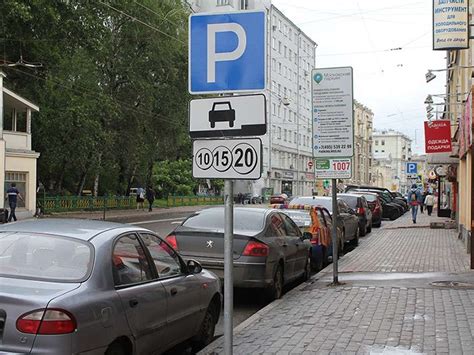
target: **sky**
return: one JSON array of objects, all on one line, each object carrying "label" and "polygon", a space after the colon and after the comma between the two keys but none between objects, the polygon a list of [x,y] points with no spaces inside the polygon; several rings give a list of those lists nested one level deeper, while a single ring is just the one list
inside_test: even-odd
[{"label": "sky", "polygon": [[[432,0],[399,0],[394,2],[377,0],[337,0],[333,1],[311,0],[273,0],[272,3],[319,45],[316,50],[316,68],[352,66],[354,70],[354,98],[374,112],[374,128],[379,129],[393,129],[404,133],[412,139],[413,153],[424,154],[424,140],[423,123],[426,118],[425,99],[428,94],[445,94],[446,72],[435,73],[437,77],[428,84],[425,80],[425,74],[428,69],[446,69],[446,51],[432,51]],[[434,98],[435,102],[441,102],[442,98]],[[444,106],[434,106],[439,111]]]}]

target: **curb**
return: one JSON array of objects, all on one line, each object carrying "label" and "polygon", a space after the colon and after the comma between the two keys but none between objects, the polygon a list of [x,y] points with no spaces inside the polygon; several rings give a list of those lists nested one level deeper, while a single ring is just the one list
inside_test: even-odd
[{"label": "curb", "polygon": [[[283,295],[285,298],[281,298],[272,302],[263,308],[258,311],[238,325],[233,328],[233,333],[234,337],[242,331],[258,322],[260,319],[274,308],[278,306],[283,302],[284,302],[286,297],[305,288],[309,284],[313,282],[318,280],[328,274],[324,271],[333,265],[331,264],[325,268],[320,271],[314,275],[308,280],[295,287]],[[224,339],[223,335],[217,339],[196,354],[205,355],[209,355],[218,354],[215,350],[223,345]]]}]

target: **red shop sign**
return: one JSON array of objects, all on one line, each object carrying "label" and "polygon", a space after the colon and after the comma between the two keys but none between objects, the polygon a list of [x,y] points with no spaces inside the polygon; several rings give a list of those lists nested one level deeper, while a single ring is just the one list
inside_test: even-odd
[{"label": "red shop sign", "polygon": [[425,141],[425,152],[429,154],[430,153],[438,153],[451,152],[452,150],[451,137],[450,120],[435,120],[433,121],[424,121]]}]

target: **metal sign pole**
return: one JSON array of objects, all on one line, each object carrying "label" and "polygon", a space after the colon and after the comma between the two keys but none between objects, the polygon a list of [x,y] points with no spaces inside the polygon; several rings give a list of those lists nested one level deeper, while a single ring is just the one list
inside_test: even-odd
[{"label": "metal sign pole", "polygon": [[332,259],[333,267],[333,284],[336,285],[338,284],[338,251],[337,228],[338,213],[337,202],[337,180],[332,178],[332,207],[333,215],[332,213],[333,220],[332,229],[332,233],[333,261]]},{"label": "metal sign pole", "polygon": [[225,209],[224,216],[225,220],[224,233],[224,353],[227,355],[232,355],[233,347],[233,223],[233,181],[228,179],[225,180],[224,193]]}]

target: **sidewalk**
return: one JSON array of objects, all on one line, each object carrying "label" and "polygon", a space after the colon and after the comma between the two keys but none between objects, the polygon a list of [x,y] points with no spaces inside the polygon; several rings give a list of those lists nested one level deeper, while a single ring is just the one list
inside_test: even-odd
[{"label": "sidewalk", "polygon": [[[340,259],[340,286],[332,287],[332,264],[308,281],[299,286],[255,314],[234,330],[234,354],[449,354],[474,354],[474,272],[469,269],[469,256],[464,252],[455,230],[429,229],[429,222],[447,220],[420,214],[416,225],[412,224],[410,214],[408,213],[396,221],[383,223],[383,227],[362,238],[357,248]],[[220,338],[203,350],[200,354],[223,354],[223,338]],[[441,281],[451,281],[447,285]]]}]

